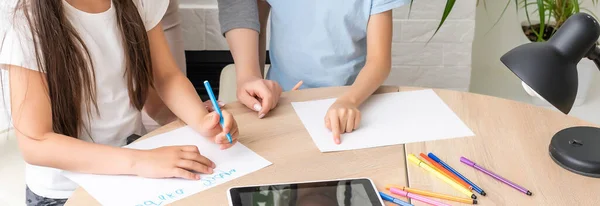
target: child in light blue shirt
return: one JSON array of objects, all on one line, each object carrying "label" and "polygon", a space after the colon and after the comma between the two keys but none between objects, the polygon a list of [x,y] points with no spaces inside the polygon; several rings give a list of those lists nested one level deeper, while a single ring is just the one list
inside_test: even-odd
[{"label": "child in light blue shirt", "polygon": [[271,7],[271,19],[270,54],[271,66],[266,78],[278,82],[285,92],[291,90],[298,81],[303,81],[301,88],[313,88],[352,85],[366,62],[367,52],[367,27],[371,16],[385,12],[405,4],[405,0],[304,0],[300,1],[278,0],[267,0]]},{"label": "child in light blue shirt", "polygon": [[[237,68],[238,99],[247,106],[259,112],[260,119],[276,105],[281,91],[290,91],[299,81],[303,82],[301,89],[351,85],[347,91],[339,96],[337,100],[330,108],[325,118],[325,126],[333,132],[334,140],[337,144],[341,143],[340,134],[352,131],[358,127],[360,120],[360,112],[358,108],[385,80],[389,74],[391,66],[392,9],[408,4],[410,0],[304,0],[300,1],[274,0],[258,1],[258,7],[235,8],[234,2],[244,2],[244,0],[220,0],[220,17],[223,32],[228,40]],[[257,60],[261,54],[254,51],[265,51],[259,46],[264,46],[264,42],[256,43],[260,30],[265,31],[269,8],[271,13],[270,59],[272,64],[265,79],[260,75],[261,61]],[[256,16],[260,17],[260,24],[251,20]],[[260,12],[256,14],[250,11],[257,8]],[[265,36],[263,31],[260,35]]]}]

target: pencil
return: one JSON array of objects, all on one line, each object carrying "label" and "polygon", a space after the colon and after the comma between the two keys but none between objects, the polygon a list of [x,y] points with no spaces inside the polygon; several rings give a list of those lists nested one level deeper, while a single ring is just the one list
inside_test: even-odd
[{"label": "pencil", "polygon": [[470,190],[474,190],[473,189],[469,184],[465,182],[461,179],[455,175],[446,170],[445,168],[423,153],[420,153],[420,156],[427,161],[424,161],[427,163],[435,169],[444,174],[448,177],[464,187],[465,188]]},{"label": "pencil", "polygon": [[476,196],[470,191],[459,184],[455,182],[441,173],[437,171],[419,159],[413,154],[409,154],[408,157],[409,160],[420,167],[433,174],[437,177],[451,186],[460,192],[472,198],[472,199],[476,199]]},{"label": "pencil", "polygon": [[298,90],[303,83],[303,82],[301,79],[292,89],[292,91],[297,90]]},{"label": "pencil", "polygon": [[431,192],[422,190],[405,187],[401,186],[391,185],[386,185],[386,189],[388,190],[391,188],[396,188],[401,189],[407,192],[424,196],[452,201],[457,202],[469,204],[476,204],[479,202],[478,201],[474,199],[457,197],[444,194]]}]

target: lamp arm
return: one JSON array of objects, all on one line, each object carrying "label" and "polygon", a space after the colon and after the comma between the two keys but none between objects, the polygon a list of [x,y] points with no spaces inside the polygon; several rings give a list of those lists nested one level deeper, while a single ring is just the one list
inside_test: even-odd
[{"label": "lamp arm", "polygon": [[600,70],[600,47],[594,45],[590,50],[587,55],[587,58],[593,61],[596,65],[599,70]]}]

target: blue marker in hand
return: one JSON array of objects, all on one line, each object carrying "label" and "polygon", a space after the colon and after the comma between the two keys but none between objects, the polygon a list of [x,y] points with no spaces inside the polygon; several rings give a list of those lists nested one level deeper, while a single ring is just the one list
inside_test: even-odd
[{"label": "blue marker in hand", "polygon": [[[204,85],[206,89],[212,104],[213,104],[214,109],[218,114],[220,118],[219,123],[220,121],[221,126],[224,127],[224,121],[222,113],[219,106],[217,102],[217,100],[208,81],[204,81]],[[230,134],[228,132],[226,135],[229,142],[230,143],[232,143],[232,138]]]}]

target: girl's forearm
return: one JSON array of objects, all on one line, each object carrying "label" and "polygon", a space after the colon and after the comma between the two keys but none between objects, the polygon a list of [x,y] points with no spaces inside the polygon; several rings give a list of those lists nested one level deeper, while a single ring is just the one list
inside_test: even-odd
[{"label": "girl's forearm", "polygon": [[172,57],[165,37],[160,24],[148,32],[148,37],[150,41],[150,52],[151,50],[155,90],[166,106],[180,119],[192,127],[200,126],[201,120],[208,112],[198,95],[195,89],[187,77],[177,68],[177,64]]},{"label": "girl's forearm", "polygon": [[181,73],[173,73],[173,75],[157,82],[156,88],[162,99],[165,104],[177,117],[191,127],[195,127],[201,125],[201,120],[208,112],[202,101],[198,95],[197,92],[189,80]]},{"label": "girl's forearm", "polygon": [[357,106],[361,105],[364,101],[380,87],[387,78],[389,74],[391,69],[389,64],[385,64],[367,63],[361,71],[357,77],[357,78],[348,91],[339,98],[340,100],[344,100],[353,104]]},{"label": "girl's forearm", "polygon": [[30,138],[18,134],[20,148],[23,156],[26,162],[33,165],[55,168],[74,172],[95,174],[118,175],[135,175],[133,167],[139,156],[143,154],[143,151],[97,144],[83,141],[75,138],[54,133],[46,133],[40,138]]}]

